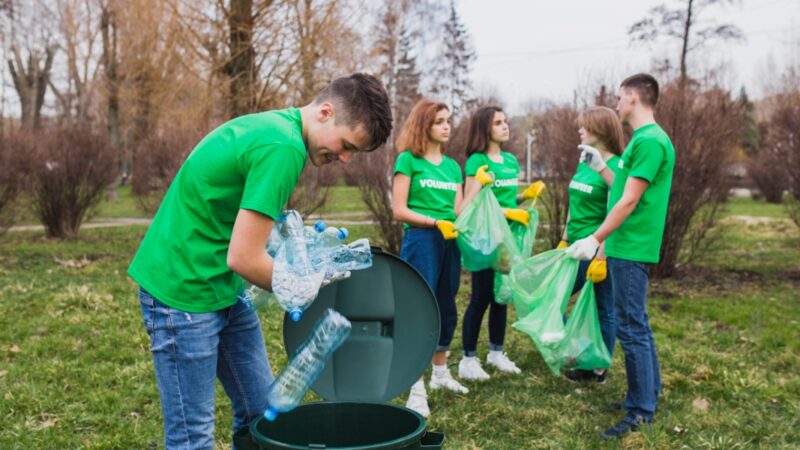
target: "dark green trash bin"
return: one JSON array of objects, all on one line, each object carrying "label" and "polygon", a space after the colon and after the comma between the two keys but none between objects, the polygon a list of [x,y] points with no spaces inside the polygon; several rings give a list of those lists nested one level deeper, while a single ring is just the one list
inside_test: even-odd
[{"label": "dark green trash bin", "polygon": [[433,292],[420,274],[404,260],[373,247],[373,265],[370,269],[354,272],[350,278],[324,288],[298,324],[284,317],[284,337],[287,353],[292,354],[305,342],[317,320],[327,308],[333,308],[352,322],[352,329],[348,338],[335,353],[311,389],[326,401],[301,405],[293,410],[279,415],[273,423],[261,418],[236,434],[233,441],[239,450],[318,449],[441,449],[444,442],[444,433],[426,432],[426,420],[417,413],[404,407],[385,403],[410,389],[429,365],[439,339],[440,325],[438,308]]}]

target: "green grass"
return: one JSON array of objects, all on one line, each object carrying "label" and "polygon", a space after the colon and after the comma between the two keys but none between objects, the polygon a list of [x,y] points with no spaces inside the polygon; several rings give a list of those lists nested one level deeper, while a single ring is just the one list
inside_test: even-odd
[{"label": "green grass", "polygon": [[[551,375],[527,336],[508,326],[506,350],[524,371],[519,377],[490,371],[492,381],[467,384],[471,391],[467,396],[430,390],[431,417],[427,429],[446,432],[448,449],[608,448],[711,449],[800,447],[800,323],[800,230],[783,220],[750,224],[734,220],[718,246],[688,267],[682,267],[677,278],[651,282],[649,309],[662,369],[664,391],[654,424],[618,443],[603,443],[596,434],[621,416],[604,410],[604,404],[622,399],[625,391],[624,363],[618,346],[607,385],[575,386]],[[163,440],[160,405],[146,336],[133,283],[126,275],[127,266],[145,231],[144,227],[84,230],[78,239],[64,242],[45,239],[40,232],[10,233],[0,237],[0,443],[0,448],[161,448]],[[281,340],[280,312],[273,302],[261,316],[273,370],[287,363]],[[229,448],[230,404],[218,385],[216,419],[217,448]],[[469,278],[465,273],[457,299],[462,315],[470,295]],[[375,226],[350,226],[352,237],[376,237]],[[461,348],[459,326],[452,347],[451,369],[455,372]],[[480,337],[479,355],[487,353],[486,329]],[[692,406],[697,398],[710,402],[707,411]]]},{"label": "green grass", "polygon": [[730,197],[726,204],[724,215],[743,215],[757,217],[782,218],[788,217],[785,204],[775,204],[769,203],[763,200],[756,200],[749,197]]}]

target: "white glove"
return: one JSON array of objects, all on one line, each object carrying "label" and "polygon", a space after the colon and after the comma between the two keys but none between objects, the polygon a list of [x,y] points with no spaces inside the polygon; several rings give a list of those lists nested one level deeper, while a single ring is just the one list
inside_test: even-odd
[{"label": "white glove", "polygon": [[583,260],[591,260],[595,255],[600,245],[599,241],[592,235],[591,235],[583,239],[577,241],[566,249],[566,254],[574,259]]},{"label": "white glove", "polygon": [[325,277],[322,281],[320,287],[324,287],[334,282],[349,278],[352,272],[349,271],[342,272],[334,272],[329,275],[327,272]]},{"label": "white glove", "polygon": [[586,163],[590,168],[596,172],[600,172],[606,168],[606,164],[599,150],[589,145],[582,144],[577,147],[582,150],[580,157],[580,162]]}]

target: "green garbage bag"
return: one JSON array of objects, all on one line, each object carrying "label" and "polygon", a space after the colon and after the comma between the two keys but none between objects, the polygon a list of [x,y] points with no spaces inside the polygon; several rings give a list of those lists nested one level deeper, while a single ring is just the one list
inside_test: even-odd
[{"label": "green garbage bag", "polygon": [[[522,259],[530,257],[532,253],[539,222],[539,212],[532,206],[527,210],[530,214],[530,218],[528,226],[515,222],[511,222],[509,226]],[[512,301],[512,292],[509,275],[497,272],[495,272],[494,281],[494,294],[496,303],[507,304]]]},{"label": "green garbage bag", "polygon": [[565,326],[565,336],[562,341],[560,350],[562,369],[577,369],[590,370],[610,367],[611,361],[611,356],[603,340],[599,322],[593,282],[589,279],[585,284]]},{"label": "green garbage bag", "polygon": [[563,318],[577,272],[579,261],[565,255],[564,250],[552,250],[533,257],[516,267],[511,271],[512,288],[514,292],[514,303],[518,316],[530,310],[526,315],[512,325],[516,329],[529,335],[540,352],[545,362],[554,374],[558,375],[562,364],[561,347],[566,333]]},{"label": "green garbage bag", "polygon": [[536,307],[538,302],[543,298],[551,297],[556,294],[568,296],[571,292],[577,272],[579,261],[567,256],[564,249],[555,249],[538,254],[515,266],[511,272],[509,277],[512,293],[512,300],[516,310],[518,318],[523,319]]},{"label": "green garbage bag", "polygon": [[461,253],[463,269],[474,272],[490,268],[500,272],[507,273],[515,263],[521,260],[508,224],[494,194],[489,186],[485,186],[459,216],[455,223],[458,230],[457,244]]}]

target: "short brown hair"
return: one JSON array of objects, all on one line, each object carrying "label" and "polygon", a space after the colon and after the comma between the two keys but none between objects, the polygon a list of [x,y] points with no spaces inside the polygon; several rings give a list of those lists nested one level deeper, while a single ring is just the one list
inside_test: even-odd
[{"label": "short brown hair", "polygon": [[466,153],[468,157],[477,152],[483,153],[488,150],[490,142],[494,115],[498,112],[505,112],[498,106],[491,105],[481,107],[474,112],[470,117],[469,121],[468,134]]},{"label": "short brown hair", "polygon": [[[396,142],[397,152],[411,151],[414,156],[419,157],[423,157],[430,141],[429,133],[430,129],[434,123],[436,115],[440,110],[449,110],[446,104],[428,99],[422,99],[415,104],[404,123],[403,128]],[[441,150],[444,151],[444,145]]]},{"label": "short brown hair", "polygon": [[336,123],[355,128],[362,125],[370,140],[365,151],[372,151],[386,142],[392,130],[392,112],[387,93],[380,81],[373,76],[361,73],[356,73],[347,77],[338,78],[334,80],[318,94],[314,101],[315,105],[328,101],[332,102],[337,109]]},{"label": "short brown hair", "polygon": [[627,78],[621,83],[620,87],[628,89],[632,89],[637,92],[642,103],[646,106],[653,108],[656,106],[659,96],[659,86],[657,81],[652,75],[645,73],[638,73]]},{"label": "short brown hair", "polygon": [[580,113],[577,119],[577,125],[583,128],[598,138],[608,150],[616,155],[621,155],[624,147],[624,137],[622,125],[615,111],[609,108],[600,106],[594,106],[586,109]]}]

